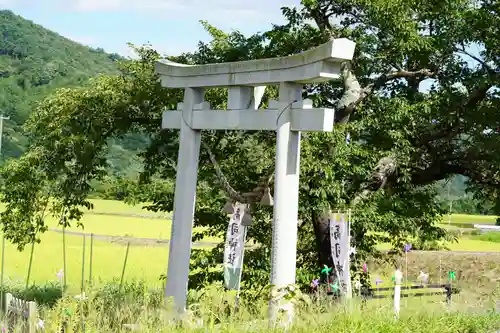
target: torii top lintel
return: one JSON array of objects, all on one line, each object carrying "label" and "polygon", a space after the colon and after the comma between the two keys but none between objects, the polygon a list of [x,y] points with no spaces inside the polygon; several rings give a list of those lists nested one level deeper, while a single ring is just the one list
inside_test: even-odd
[{"label": "torii top lintel", "polygon": [[340,68],[342,63],[352,59],[355,47],[355,42],[343,38],[332,40],[313,49],[301,53],[283,57],[234,62],[199,65],[186,65],[164,60],[157,62],[155,66],[164,87],[175,88],[246,86],[258,86],[283,82],[310,83],[314,82],[318,83],[340,78]]}]

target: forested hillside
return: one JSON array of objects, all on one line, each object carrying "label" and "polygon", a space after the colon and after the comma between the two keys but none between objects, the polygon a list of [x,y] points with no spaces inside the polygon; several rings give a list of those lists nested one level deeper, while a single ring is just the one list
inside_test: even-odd
[{"label": "forested hillside", "polygon": [[35,102],[45,97],[58,88],[84,85],[90,77],[103,73],[108,74],[116,71],[116,60],[120,57],[115,54],[107,54],[102,50],[93,49],[79,44],[42,27],[7,10],[2,10],[0,14],[0,28],[2,35],[0,42],[0,113],[10,117],[10,121],[5,121],[2,151],[4,158],[19,156],[26,146],[27,142],[22,133],[21,127],[31,112]]}]

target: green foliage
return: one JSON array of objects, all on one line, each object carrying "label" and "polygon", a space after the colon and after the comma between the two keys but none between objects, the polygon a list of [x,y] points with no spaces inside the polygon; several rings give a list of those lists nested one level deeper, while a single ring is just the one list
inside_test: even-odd
[{"label": "green foliage", "polygon": [[[48,283],[44,285],[32,285],[27,288],[25,286],[5,284],[4,286],[0,286],[1,294],[3,297],[7,292],[12,294],[16,297],[28,301],[35,301],[38,305],[51,307],[55,305],[62,297],[62,289],[60,284],[52,283]],[[2,307],[4,303],[5,304],[2,299]]]},{"label": "green foliage", "polygon": [[[159,307],[162,305],[162,291],[159,289],[150,289],[145,281],[125,281],[121,286],[118,280],[106,282],[105,284],[92,288],[93,297],[98,298],[101,312],[114,307],[120,306],[126,303],[135,303],[139,309],[147,303],[152,306]],[[23,285],[18,285],[8,283],[4,285],[3,294],[7,292],[12,294],[17,297],[27,301],[34,301],[39,305],[43,307],[53,307],[64,297],[62,293],[62,286],[58,283],[48,283],[44,285],[32,285],[27,288]],[[137,311],[136,315],[140,314]]]},{"label": "green foliage", "polygon": [[165,193],[172,192],[174,184],[168,180],[156,179],[150,183],[147,184],[138,182],[137,179],[129,178],[124,178],[106,177],[104,181],[93,186],[92,196],[110,200],[123,200],[128,203],[133,205],[143,203],[151,199],[156,200],[162,197]]},{"label": "green foliage", "polygon": [[2,35],[0,42],[0,109],[2,114],[10,116],[10,120],[5,123],[4,141],[2,147],[2,157],[20,156],[27,147],[29,143],[22,133],[22,125],[30,115],[36,102],[44,98],[59,88],[85,85],[89,78],[101,73],[108,74],[117,72],[116,55],[110,55],[98,50],[81,45],[20,17],[7,10],[1,10],[0,15],[0,28]]},{"label": "green foliage", "polygon": [[[137,321],[143,313],[145,308],[153,309],[157,309],[161,307],[163,303],[163,294],[161,289],[151,289],[142,281],[132,281],[126,282],[121,285],[118,281],[106,284],[101,288],[96,288],[91,296],[89,307],[91,307],[100,314],[100,318],[103,323],[108,322],[113,329],[119,330],[123,324],[128,323],[126,319],[135,318]],[[127,318],[123,318],[123,314],[118,310],[126,307],[128,311]]]}]

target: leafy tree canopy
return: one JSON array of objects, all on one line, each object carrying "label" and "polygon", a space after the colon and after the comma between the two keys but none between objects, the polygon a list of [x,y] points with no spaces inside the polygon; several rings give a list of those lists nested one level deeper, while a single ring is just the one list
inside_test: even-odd
[{"label": "leafy tree canopy", "polygon": [[[303,51],[333,38],[346,37],[358,43],[352,64],[344,66],[343,81],[307,86],[303,94],[317,105],[336,107],[336,125],[333,133],[308,133],[303,139],[301,166],[298,260],[299,280],[310,281],[311,268],[332,263],[325,213],[339,209],[352,208],[354,220],[353,231],[358,253],[356,265],[369,253],[377,255],[376,242],[389,242],[398,250],[409,238],[434,239],[443,237],[444,231],[434,226],[442,211],[435,199],[435,182],[459,174],[468,177],[471,189],[478,195],[498,198],[500,156],[496,151],[500,142],[499,94],[495,87],[500,83],[499,32],[499,6],[493,1],[449,0],[443,2],[427,1],[304,0],[300,9],[282,8],[288,23],[248,37],[237,31],[226,33],[202,21],[212,38],[210,43],[200,43],[196,51],[169,58],[180,63],[198,64],[283,56]],[[109,140],[137,132],[148,138],[149,146],[140,155],[144,166],[141,182],[175,178],[178,141],[178,132],[160,129],[161,110],[174,108],[182,97],[182,90],[161,88],[152,66],[159,54],[148,48],[138,48],[139,60],[122,62],[120,75],[97,77],[85,88],[60,90],[37,105],[25,128],[31,143],[28,153],[3,168],[3,200],[7,207],[1,219],[6,236],[22,248],[45,230],[44,213],[65,214],[67,223],[80,220],[79,207],[91,205],[87,200],[91,181],[104,177],[107,168],[106,151]],[[261,245],[246,255],[246,264],[253,270],[245,270],[243,280],[268,282],[272,209],[258,205],[263,187],[272,186],[275,136],[272,132],[204,131],[199,176],[195,225],[209,226],[208,235],[224,236],[228,217],[221,211],[227,199],[251,198],[253,223],[248,236]],[[211,251],[194,253],[192,284],[199,286],[205,281],[223,277],[214,267],[221,263],[221,246]],[[170,211],[173,203],[172,187],[164,186],[165,193],[154,192],[152,209]],[[205,95],[214,108],[224,108],[227,91],[211,88]],[[268,87],[263,104],[276,96],[276,87]],[[350,144],[345,143],[347,134],[352,138]]]}]

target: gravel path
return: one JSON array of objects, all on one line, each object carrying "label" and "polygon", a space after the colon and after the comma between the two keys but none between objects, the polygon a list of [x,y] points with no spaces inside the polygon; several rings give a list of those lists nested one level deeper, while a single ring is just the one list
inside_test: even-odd
[{"label": "gravel path", "polygon": [[459,255],[467,254],[468,255],[483,255],[496,254],[500,254],[500,251],[481,252],[471,251],[451,250],[449,251],[411,251],[414,252],[418,253],[420,252],[427,253],[431,253],[440,254],[445,253]]},{"label": "gravel path", "polygon": [[[125,236],[118,236],[97,234],[93,234],[94,240],[104,241],[124,245],[130,243],[131,245],[152,246],[162,246],[166,247],[170,244],[170,240],[165,239],[149,238],[141,238]],[[210,247],[214,246],[218,244],[217,242],[196,242],[192,245],[199,247]],[[67,235],[86,236],[90,237],[90,233],[81,232],[77,231],[70,231],[66,230],[65,232]],[[62,230],[58,228],[49,228],[49,231],[60,233],[62,233]]]},{"label": "gravel path", "polygon": [[[131,245],[148,246],[161,246],[165,247],[170,245],[170,240],[166,239],[148,238],[141,238],[126,236],[118,236],[97,234],[93,234],[94,239],[124,245],[130,243]],[[464,251],[456,251],[411,251],[414,253],[440,254],[467,255],[483,255],[500,254],[500,251],[492,252]],[[216,246],[219,242],[213,242],[202,241],[198,242],[194,242],[193,245],[199,247],[211,247]],[[86,236],[90,236],[90,233],[75,231],[66,231],[66,235]],[[57,228],[49,228],[49,231],[60,233],[62,233],[62,230]]]},{"label": "gravel path", "polygon": [[85,212],[85,214],[90,215],[115,216],[126,217],[144,218],[149,219],[171,219],[172,215],[168,213],[166,214],[141,213],[138,214],[134,213],[130,213],[102,212],[88,211],[90,212]]}]

